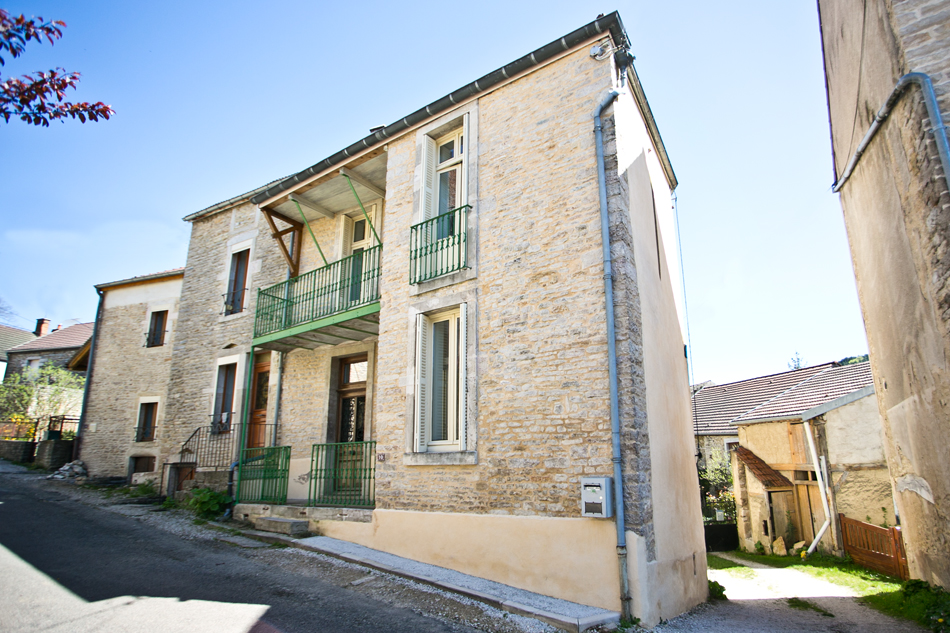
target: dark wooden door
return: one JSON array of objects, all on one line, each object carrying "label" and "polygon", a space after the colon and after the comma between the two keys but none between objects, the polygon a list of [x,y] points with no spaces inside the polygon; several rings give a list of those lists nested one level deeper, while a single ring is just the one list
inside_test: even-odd
[{"label": "dark wooden door", "polygon": [[361,486],[361,470],[364,460],[362,444],[350,447],[345,444],[363,442],[365,430],[365,413],[367,358],[363,356],[341,361],[337,439],[342,445],[337,448],[336,465],[335,490],[344,490]]},{"label": "dark wooden door", "polygon": [[252,386],[252,400],[246,444],[246,448],[258,448],[266,446],[266,419],[269,385],[269,378],[270,362],[255,364]]}]

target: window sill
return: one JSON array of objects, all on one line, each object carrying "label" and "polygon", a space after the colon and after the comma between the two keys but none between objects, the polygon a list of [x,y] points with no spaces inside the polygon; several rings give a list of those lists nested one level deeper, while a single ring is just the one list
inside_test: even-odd
[{"label": "window sill", "polygon": [[477,277],[475,269],[470,267],[410,286],[409,295],[414,296],[466,281]]},{"label": "window sill", "polygon": [[473,465],[477,464],[477,451],[462,451],[460,452],[438,452],[416,453],[404,453],[403,465],[407,466],[450,466]]}]

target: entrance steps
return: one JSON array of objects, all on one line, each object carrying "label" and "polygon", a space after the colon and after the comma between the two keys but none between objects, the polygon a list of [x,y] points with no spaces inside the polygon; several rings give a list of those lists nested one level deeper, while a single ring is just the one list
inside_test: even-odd
[{"label": "entrance steps", "polygon": [[259,517],[254,522],[255,527],[258,531],[277,533],[292,536],[307,536],[309,533],[309,521],[277,517]]}]

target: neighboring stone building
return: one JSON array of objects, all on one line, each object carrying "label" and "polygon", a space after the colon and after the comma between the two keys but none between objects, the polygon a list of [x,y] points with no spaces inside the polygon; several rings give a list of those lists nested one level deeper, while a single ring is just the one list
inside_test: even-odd
[{"label": "neighboring stone building", "polygon": [[[156,430],[164,485],[171,492],[197,483],[224,486],[232,463],[237,469],[235,517],[250,520],[270,514],[305,520],[312,531],[558,597],[620,611],[629,584],[628,614],[652,625],[706,599],[705,556],[691,426],[672,193],[676,180],[629,55],[627,36],[616,13],[599,19],[380,130],[298,174],[189,215],[192,231],[175,330],[163,416]],[[89,404],[106,386],[96,365]],[[113,474],[123,465],[115,459],[95,474]],[[85,451],[93,451],[98,431],[85,435]],[[612,422],[616,422],[617,456],[612,450]]]},{"label": "neighboring stone building", "polygon": [[100,296],[100,306],[96,325],[94,361],[86,386],[82,457],[92,472],[134,476],[136,482],[147,479],[159,481],[163,455],[156,440],[156,432],[164,426],[170,368],[184,268],[97,285]]},{"label": "neighboring stone building", "polygon": [[[901,517],[911,576],[950,588],[950,462],[947,458],[950,421],[950,259],[946,256],[950,237],[950,155],[944,123],[950,114],[950,0],[819,0],[836,181],[835,191],[840,191],[867,336],[878,402],[885,429],[885,448]],[[888,108],[872,129],[872,121],[886,103]]]},{"label": "neighboring stone building", "polygon": [[4,378],[8,359],[7,356],[7,350],[27,342],[31,341],[38,336],[34,333],[10,326],[0,324],[0,379]]},{"label": "neighboring stone building", "polygon": [[[69,369],[70,363],[90,338],[94,323],[81,323],[64,328],[60,327],[48,333],[49,319],[39,319],[37,323],[37,337],[7,350],[8,364],[6,370],[7,377],[14,372],[22,374],[25,369],[38,369],[44,365],[51,364]],[[78,367],[76,372],[85,374],[85,367]]]},{"label": "neighboring stone building", "polygon": [[[884,456],[882,431],[868,362],[846,365],[826,364],[716,387],[716,405],[735,414],[730,420],[738,429],[739,445],[732,452],[733,475],[740,546],[753,552],[758,541],[767,549],[780,536],[790,548],[793,542],[804,541],[810,545],[830,515],[831,521],[818,545],[825,551],[842,555],[843,549],[839,513],[851,519],[895,525],[894,505]],[[826,514],[821,496],[826,483],[830,514]],[[816,452],[812,455],[806,435],[810,426]],[[824,470],[817,467],[815,457],[825,462]],[[707,397],[707,407],[715,400]]]}]

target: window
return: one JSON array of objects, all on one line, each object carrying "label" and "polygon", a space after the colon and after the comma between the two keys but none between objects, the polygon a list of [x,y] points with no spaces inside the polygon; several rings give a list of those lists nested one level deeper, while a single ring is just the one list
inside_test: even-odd
[{"label": "window", "polygon": [[132,460],[132,470],[133,474],[136,473],[153,472],[155,469],[155,456],[136,456],[131,458]]},{"label": "window", "polygon": [[422,452],[464,451],[466,446],[466,422],[465,409],[466,395],[465,362],[467,342],[466,304],[462,304],[456,308],[431,314],[417,315],[416,357],[415,451]]},{"label": "window", "polygon": [[231,428],[237,363],[219,365],[217,379],[214,409],[212,416],[212,434],[230,433]]},{"label": "window", "polygon": [[225,293],[225,316],[243,312],[246,290],[247,273],[249,257],[249,248],[232,254],[227,293]]},{"label": "window", "polygon": [[464,146],[463,130],[460,128],[435,140],[430,137],[426,140],[428,152],[426,170],[427,180],[431,178],[430,174],[434,172],[434,178],[426,186],[432,189],[433,198],[426,207],[426,218],[441,216],[463,205],[465,197]]},{"label": "window", "polygon": [[146,345],[148,347],[159,347],[164,345],[165,334],[168,311],[156,311],[152,312]]},{"label": "window", "polygon": [[140,404],[139,418],[136,439],[137,442],[146,442],[154,440],[155,427],[157,408],[158,403],[154,402]]}]

